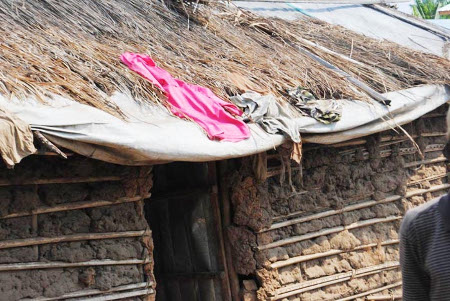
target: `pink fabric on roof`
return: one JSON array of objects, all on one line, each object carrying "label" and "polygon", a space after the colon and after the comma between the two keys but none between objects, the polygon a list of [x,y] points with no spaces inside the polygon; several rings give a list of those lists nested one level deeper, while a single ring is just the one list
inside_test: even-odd
[{"label": "pink fabric on roof", "polygon": [[200,86],[189,84],[174,78],[165,70],[156,66],[155,62],[147,55],[132,53],[122,53],[121,58],[122,62],[132,70],[151,82],[165,93],[168,98],[168,102],[171,104],[170,108],[173,114],[179,117],[184,118],[188,117],[200,125],[207,133],[209,138],[212,139],[236,142],[246,139],[250,137],[250,131],[247,125],[243,122],[234,118],[231,114],[241,116],[242,112],[235,105],[225,101],[216,96],[210,89]]}]

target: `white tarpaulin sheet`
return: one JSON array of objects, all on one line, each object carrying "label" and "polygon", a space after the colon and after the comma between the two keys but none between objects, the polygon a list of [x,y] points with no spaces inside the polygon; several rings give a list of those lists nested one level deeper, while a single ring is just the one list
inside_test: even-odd
[{"label": "white tarpaulin sheet", "polygon": [[[4,99],[0,95],[0,106],[5,106],[23,120],[31,125],[32,129],[40,131],[56,144],[85,156],[114,163],[129,165],[139,165],[175,161],[207,161],[251,155],[276,147],[286,141],[282,135],[269,135],[256,125],[251,124],[252,138],[237,143],[213,141],[209,140],[201,128],[194,123],[171,116],[164,108],[146,104],[139,104],[127,95],[116,93],[111,98],[129,118],[126,122],[100,110],[56,96],[50,102],[51,106],[30,100],[25,102]],[[393,102],[389,108],[377,102],[371,103],[343,100],[343,116],[339,122],[327,126],[309,117],[302,117],[295,119],[301,129],[305,141],[320,143],[336,143],[382,131],[414,120],[450,100],[450,90],[449,86],[428,85],[385,94]]]},{"label": "white tarpaulin sheet", "polygon": [[265,16],[277,17],[289,20],[294,20],[308,15],[332,24],[339,25],[351,30],[373,38],[388,40],[413,49],[446,57],[448,54],[448,47],[447,42],[436,34],[407,23],[403,21],[380,12],[371,8],[360,5],[348,4],[330,4],[308,3],[282,3],[250,2],[235,2],[239,7],[253,11],[255,13]]}]

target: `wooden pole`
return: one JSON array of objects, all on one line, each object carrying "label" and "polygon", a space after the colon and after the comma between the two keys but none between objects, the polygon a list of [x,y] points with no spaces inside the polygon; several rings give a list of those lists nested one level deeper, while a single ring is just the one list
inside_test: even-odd
[{"label": "wooden pole", "polygon": [[[430,164],[442,162],[446,161],[446,159],[442,157],[420,161],[411,162],[405,164],[405,167],[414,167],[418,165],[425,164]],[[272,177],[278,175],[282,173],[282,169],[279,167],[273,167],[268,169],[267,177]],[[413,147],[408,148],[401,148],[399,154],[403,156],[416,153],[417,149]],[[392,150],[384,150],[380,152],[381,158],[388,157],[392,154]],[[435,144],[431,148],[427,147],[424,152],[433,152],[442,150],[444,148],[437,148]],[[340,154],[345,155],[349,155],[356,152],[354,150],[347,150]],[[366,151],[364,151],[363,154],[365,160],[369,159],[369,153]],[[291,169],[294,171],[301,169],[298,167],[292,167]],[[395,143],[401,142],[403,140],[396,140]],[[394,143],[393,141],[389,143]]]},{"label": "wooden pole", "polygon": [[444,178],[449,176],[450,174],[450,173],[446,173],[442,174],[436,175],[421,179],[413,181],[408,182],[407,185],[410,186],[416,185],[426,181],[431,181]]},{"label": "wooden pole", "polygon": [[391,101],[385,97],[381,94],[377,92],[370,87],[364,83],[353,77],[351,75],[335,66],[329,62],[323,59],[302,47],[299,46],[289,41],[284,41],[288,44],[302,53],[308,56],[323,66],[327,68],[335,73],[340,76],[344,78],[358,88],[363,91],[375,100],[385,105],[389,105]]},{"label": "wooden pole", "polygon": [[[388,285],[375,289],[371,290],[355,295],[340,299],[336,300],[337,301],[346,301],[355,300],[369,295],[375,293],[385,290],[390,289],[401,286],[402,284],[402,282],[401,281],[393,284]],[[369,300],[374,300],[372,299],[366,299]]]},{"label": "wooden pole", "polygon": [[223,232],[226,261],[230,286],[232,301],[239,301],[241,300],[239,296],[240,288],[238,276],[233,263],[232,248],[226,230],[231,224],[231,206],[229,196],[228,188],[228,184],[226,181],[227,161],[220,161],[218,163],[219,179],[221,179],[218,184],[219,186],[220,198],[220,202],[222,209]]},{"label": "wooden pole", "polygon": [[307,216],[301,217],[286,221],[273,224],[270,228],[261,230],[256,233],[262,233],[275,230],[280,228],[289,226],[314,220],[327,217],[334,215],[340,214],[351,211],[362,209],[380,204],[390,203],[401,199],[402,196],[394,195],[387,198],[377,201],[373,200],[351,205],[350,205],[338,210],[331,210]]},{"label": "wooden pole", "polygon": [[310,287],[319,284],[323,284],[327,285],[328,282],[349,277],[357,278],[360,277],[365,276],[369,273],[376,272],[387,269],[396,268],[400,266],[399,262],[395,261],[390,261],[392,262],[387,262],[379,265],[371,266],[350,271],[323,277],[302,282],[293,284],[279,288],[277,291],[278,294],[289,292],[297,289]]},{"label": "wooden pole", "polygon": [[68,268],[80,267],[101,266],[126,265],[139,265],[146,264],[152,261],[148,258],[146,259],[139,259],[117,260],[108,260],[110,259],[102,260],[93,260],[85,262],[73,262],[75,263],[67,262],[34,262],[24,263],[4,264],[0,264],[0,272],[9,271],[18,271],[40,269]]},{"label": "wooden pole", "polygon": [[57,147],[51,142],[43,135],[38,131],[33,131],[34,138],[40,142],[45,147],[52,152],[56,153],[57,154],[61,157],[65,159],[67,159],[67,155],[65,154]]},{"label": "wooden pole", "polygon": [[384,271],[398,268],[400,266],[398,262],[388,262],[383,264],[359,269],[357,270],[351,271],[307,281],[298,283],[288,286],[282,287],[276,291],[276,295],[270,298],[271,301],[273,301],[285,298],[302,293],[334,284],[346,281],[354,278],[358,278],[367,276],[375,274]]},{"label": "wooden pole", "polygon": [[0,219],[4,219],[20,217],[40,214],[44,214],[57,212],[74,210],[90,208],[108,206],[122,204],[132,202],[137,202],[150,197],[150,193],[145,195],[132,197],[125,197],[109,201],[102,200],[96,201],[89,201],[66,203],[62,204],[51,207],[43,207],[31,210],[32,211],[25,211],[8,214],[9,215],[0,216]]},{"label": "wooden pole", "polygon": [[298,236],[294,236],[271,243],[257,247],[257,250],[260,251],[282,246],[295,243],[306,240],[309,240],[318,237],[332,234],[344,231],[372,225],[374,224],[391,222],[402,219],[402,216],[390,216],[382,218],[377,218],[361,221],[356,222],[346,226],[340,226],[332,228],[323,229],[319,231],[306,234]]},{"label": "wooden pole", "polygon": [[22,299],[24,301],[50,301],[68,299],[72,298],[76,298],[88,296],[104,294],[108,294],[114,292],[124,291],[129,290],[146,288],[152,285],[153,283],[142,282],[140,283],[132,284],[115,287],[108,290],[104,291],[97,289],[89,289],[77,291],[69,293],[56,297],[40,297],[29,299],[30,298]]},{"label": "wooden pole", "polygon": [[83,298],[83,300],[90,301],[102,301],[121,300],[129,300],[130,298],[142,296],[146,296],[154,293],[154,290],[150,288],[142,290],[127,292],[111,294],[90,298]]},{"label": "wooden pole", "polygon": [[92,182],[113,181],[119,181],[123,179],[123,177],[117,176],[101,176],[97,177],[63,177],[44,179],[45,178],[37,179],[0,179],[0,186],[23,185],[33,185],[54,184],[77,183],[88,183]]},{"label": "wooden pole", "polygon": [[328,146],[332,147],[337,148],[348,146],[354,146],[363,145],[367,143],[368,142],[364,139],[356,139],[348,141],[332,144]]},{"label": "wooden pole", "polygon": [[232,296],[230,283],[229,279],[228,270],[224,240],[224,235],[222,219],[220,211],[219,199],[218,194],[218,183],[217,179],[218,175],[216,166],[217,162],[209,162],[208,165],[208,170],[209,174],[208,177],[212,188],[210,195],[211,202],[211,206],[213,213],[215,226],[215,231],[218,238],[220,252],[218,258],[220,269],[224,270],[224,277],[220,277],[222,286],[224,300],[232,300]]},{"label": "wooden pole", "polygon": [[398,295],[388,295],[374,296],[370,296],[366,297],[366,300],[371,301],[380,300],[384,300],[388,301],[393,300],[397,300],[402,299],[402,295],[400,294],[396,294]]},{"label": "wooden pole", "polygon": [[415,167],[419,165],[422,165],[431,164],[444,162],[448,159],[440,155],[440,157],[431,159],[424,160],[411,162],[405,164],[405,168]]},{"label": "wooden pole", "polygon": [[430,133],[422,133],[421,136],[424,137],[433,137],[446,136],[447,133],[445,132],[434,132]]},{"label": "wooden pole", "polygon": [[0,249],[12,248],[19,247],[31,246],[54,243],[65,242],[70,242],[88,240],[113,239],[120,238],[124,238],[141,237],[146,233],[146,229],[141,231],[112,232],[106,233],[86,233],[76,234],[54,237],[37,237],[21,239],[13,240],[8,240],[0,241]]},{"label": "wooden pole", "polygon": [[[38,149],[33,155],[50,156],[59,156],[59,154],[41,149]],[[68,157],[72,156],[75,154],[71,152],[64,152],[64,154]]]},{"label": "wooden pole", "polygon": [[432,187],[428,189],[419,189],[411,191],[406,193],[405,198],[409,198],[415,196],[424,194],[430,192],[434,192],[442,190],[445,190],[450,188],[450,184],[440,184],[442,185],[437,185]]},{"label": "wooden pole", "polygon": [[369,248],[377,247],[379,245],[384,246],[398,244],[400,240],[390,240],[380,243],[382,244],[374,243],[359,246],[355,248],[348,250],[330,250],[326,252],[307,255],[296,256],[283,261],[279,261],[271,264],[270,266],[272,269],[276,269],[295,264],[316,259],[331,256],[349,252],[352,252]]},{"label": "wooden pole", "polygon": [[[272,218],[272,222],[298,217],[305,214],[305,213],[309,213],[308,211],[300,210],[299,211],[295,211],[284,215],[280,215],[273,217]],[[328,205],[327,207],[325,207],[321,206],[320,208],[319,206],[314,209],[320,210],[329,209]],[[368,195],[361,196],[359,197],[360,201],[362,198],[368,198],[372,196],[372,194],[366,194]],[[313,188],[309,191],[305,191],[305,193],[311,192],[313,190],[321,190],[318,188]],[[348,200],[347,199],[348,203],[356,201],[358,201],[359,200],[354,200],[353,198]],[[364,200],[368,200],[370,199],[366,199]]]}]

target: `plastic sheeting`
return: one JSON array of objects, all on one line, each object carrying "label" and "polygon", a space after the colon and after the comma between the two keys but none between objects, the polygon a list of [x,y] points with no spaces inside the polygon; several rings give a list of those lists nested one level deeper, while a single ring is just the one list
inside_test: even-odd
[{"label": "plastic sheeting", "polygon": [[[56,96],[47,105],[31,100],[26,102],[10,101],[0,97],[0,106],[6,106],[20,118],[31,125],[32,129],[39,130],[50,140],[60,146],[85,156],[114,163],[128,165],[139,165],[177,161],[209,161],[250,155],[274,148],[287,140],[281,135],[270,135],[254,124],[250,125],[252,135],[249,139],[235,143],[209,140],[200,127],[194,123],[171,116],[165,108],[147,104],[139,104],[127,95],[115,93],[111,98],[129,118],[126,122],[100,110]],[[440,106],[450,99],[450,87],[428,85],[385,94],[393,102],[389,108],[377,102],[371,103],[343,100],[343,115],[341,121],[328,125],[320,123],[309,117],[300,117],[295,120],[299,125],[305,141],[320,143],[336,143],[386,130],[399,124],[407,123]]]},{"label": "plastic sheeting", "polygon": [[442,38],[435,34],[373,9],[362,5],[344,4],[291,3],[235,2],[239,7],[244,8],[265,16],[277,17],[289,20],[294,20],[302,17],[306,15],[311,16],[332,24],[339,25],[351,30],[373,38],[388,40],[413,49],[446,57],[448,55],[446,43]]},{"label": "plastic sheeting", "polygon": [[304,136],[304,141],[322,144],[330,144],[337,143],[369,135],[375,133],[395,128],[412,121],[433,110],[450,100],[450,86],[436,85],[424,85],[426,86],[417,87],[399,91],[382,94],[392,101],[391,106],[387,107],[379,103],[375,103],[371,104],[363,102],[351,101],[343,101],[343,116],[342,121],[331,125],[334,128],[325,129],[322,127],[309,127],[307,132],[316,134]]}]

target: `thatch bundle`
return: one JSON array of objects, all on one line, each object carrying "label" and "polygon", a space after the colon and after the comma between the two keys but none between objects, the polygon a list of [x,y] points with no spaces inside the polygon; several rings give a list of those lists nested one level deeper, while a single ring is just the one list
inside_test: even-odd
[{"label": "thatch bundle", "polygon": [[[316,19],[306,18],[291,22],[275,19],[265,19],[257,18],[253,15],[246,14],[246,18],[242,21],[250,26],[256,23],[257,28],[285,40],[290,40],[314,53],[355,77],[367,83],[380,93],[402,89],[422,84],[450,84],[450,61],[439,57],[406,48],[392,42],[375,40],[339,26],[332,25]],[[310,41],[340,55],[334,55],[323,50],[319,47],[313,46]],[[349,64],[350,60],[354,60],[358,63]]]},{"label": "thatch bundle", "polygon": [[[323,98],[348,98],[367,99],[366,95],[345,80],[285,43],[287,38],[301,45],[295,36],[310,39],[345,55],[349,55],[349,48],[353,42],[352,58],[360,60],[362,64],[350,63],[332,55],[320,53],[325,58],[354,75],[364,80],[380,91],[393,90],[427,82],[449,82],[449,62],[437,57],[408,50],[391,43],[379,43],[338,27],[310,21],[289,22],[262,19],[249,14],[241,14],[222,5],[215,7],[195,6],[196,12],[189,11],[190,22],[188,30],[187,18],[168,8],[162,2],[154,0],[107,0],[101,1],[79,0],[50,0],[28,1],[0,0],[0,29],[2,40],[0,47],[0,93],[21,98],[34,95],[43,100],[49,93],[56,93],[120,116],[119,110],[108,101],[108,95],[115,91],[129,93],[139,101],[163,102],[150,84],[120,64],[119,55],[125,51],[147,53],[161,66],[177,77],[189,82],[206,86],[222,97],[248,89],[283,95],[286,88],[300,85],[310,90],[317,96]],[[187,5],[189,10],[195,5]]]}]

